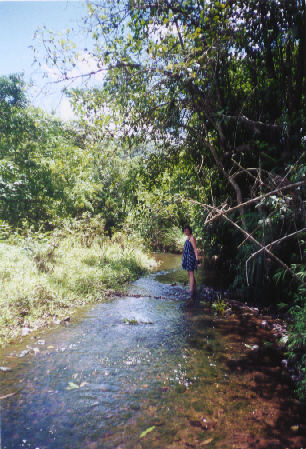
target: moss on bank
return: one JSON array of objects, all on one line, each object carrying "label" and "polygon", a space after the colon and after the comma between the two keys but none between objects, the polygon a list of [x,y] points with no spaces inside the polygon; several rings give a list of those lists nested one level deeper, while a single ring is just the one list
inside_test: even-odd
[{"label": "moss on bank", "polygon": [[155,265],[155,261],[148,256],[142,246],[123,235],[115,235],[112,240],[103,235],[91,236],[83,232],[74,231],[70,232],[55,233],[48,237],[20,238],[0,243],[0,305],[1,309],[0,322],[0,347],[21,335],[23,328],[35,329],[61,319],[70,314],[77,307],[102,300],[110,290],[121,288],[127,283],[135,279]]}]

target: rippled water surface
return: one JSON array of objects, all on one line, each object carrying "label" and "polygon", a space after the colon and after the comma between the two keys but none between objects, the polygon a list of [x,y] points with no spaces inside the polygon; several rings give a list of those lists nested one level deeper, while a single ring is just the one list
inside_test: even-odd
[{"label": "rippled water surface", "polygon": [[[141,278],[130,286],[129,296],[117,298],[86,308],[72,318],[69,326],[63,326],[28,337],[19,345],[11,345],[1,353],[1,365],[10,367],[12,371],[0,372],[1,396],[11,395],[1,401],[2,449],[33,448],[45,449],[146,448],[172,448],[189,447],[215,447],[216,441],[222,441],[224,437],[222,425],[217,434],[214,430],[216,419],[222,415],[222,393],[217,389],[238,388],[225,364],[225,344],[204,304],[193,311],[186,307],[189,288],[182,283],[187,277],[179,268],[180,256],[163,256],[159,272]],[[231,420],[231,413],[235,413],[238,419],[251,412],[242,384],[241,391],[235,390],[236,397],[227,408],[227,420]],[[29,353],[20,358],[23,349],[30,349]]]}]

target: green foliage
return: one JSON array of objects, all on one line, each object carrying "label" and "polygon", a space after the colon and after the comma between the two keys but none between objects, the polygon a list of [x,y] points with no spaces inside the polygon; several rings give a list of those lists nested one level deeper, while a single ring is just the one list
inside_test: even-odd
[{"label": "green foliage", "polygon": [[29,106],[22,100],[25,93],[25,86],[16,76],[0,78],[0,98],[7,99],[0,102],[0,120],[0,216],[7,224],[24,229],[34,225],[36,230],[41,229],[49,230],[60,225],[61,221],[67,217],[77,217],[86,211],[102,214],[105,228],[109,235],[121,228],[127,214],[129,200],[135,197],[135,172],[137,168],[137,159],[132,160],[123,156],[121,148],[116,148],[116,143],[110,140],[85,138],[86,132],[81,126],[76,130],[39,110]]},{"label": "green foliage", "polygon": [[139,438],[143,438],[144,437],[149,433],[153,431],[156,427],[157,426],[152,426],[150,427],[145,430],[140,434]]},{"label": "green foliage", "polygon": [[159,251],[168,251],[177,252],[181,251],[184,240],[181,228],[188,212],[188,208],[184,205],[173,201],[173,195],[176,190],[175,182],[175,178],[170,176],[168,172],[164,172],[160,178],[159,185],[151,186],[149,189],[145,184],[151,182],[144,177],[141,177],[137,187],[135,201],[129,212],[125,222],[125,229],[134,229],[144,240],[151,249]]},{"label": "green foliage", "polygon": [[177,215],[175,212],[176,205],[167,200],[167,196],[164,191],[159,191],[160,195],[156,195],[157,191],[149,192],[145,190],[139,189],[136,208],[132,210],[127,219],[126,226],[131,229],[135,228],[140,235],[144,238],[149,246],[156,250],[162,250],[166,247],[165,234],[171,230],[176,223]]},{"label": "green foliage", "polygon": [[135,319],[129,319],[125,318],[123,321],[124,324],[133,325],[137,325],[138,323],[139,322]]},{"label": "green foliage", "polygon": [[[76,214],[79,209],[90,208],[89,196],[92,195],[93,186],[86,181],[88,173],[89,153],[75,146],[70,131],[58,120],[48,116],[39,110],[23,104],[20,100],[7,104],[0,103],[1,113],[4,109],[5,114],[0,114],[4,126],[0,126],[0,214],[10,224],[24,227],[26,223],[35,225],[37,229],[41,226],[50,228],[57,224],[58,219],[72,214]],[[15,90],[20,89],[17,79],[3,78],[1,85],[12,88],[13,80],[15,83]],[[18,96],[25,95],[23,91]]]},{"label": "green foliage", "polygon": [[224,316],[226,308],[226,302],[222,299],[220,295],[218,295],[217,300],[213,302],[212,307],[215,312],[219,315]]},{"label": "green foliage", "polygon": [[25,84],[22,74],[12,74],[7,77],[1,76],[0,79],[0,100],[1,108],[6,109],[9,107],[14,106],[19,108],[23,108],[27,105],[27,100],[25,92]]},{"label": "green foliage", "polygon": [[[297,289],[293,297],[293,301],[279,304],[282,309],[286,309],[291,319],[290,325],[288,327],[288,338],[286,342],[286,355],[292,367],[294,367],[297,373],[298,379],[295,387],[298,397],[302,400],[306,401],[306,301],[305,303],[306,290],[305,286],[300,285]],[[294,266],[290,267],[298,271],[304,280],[306,277],[306,266],[302,263],[298,268]],[[278,280],[282,278],[277,275]]]}]

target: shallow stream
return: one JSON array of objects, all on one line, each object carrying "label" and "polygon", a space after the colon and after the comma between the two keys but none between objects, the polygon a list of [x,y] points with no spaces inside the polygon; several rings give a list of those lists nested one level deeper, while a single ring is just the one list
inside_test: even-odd
[{"label": "shallow stream", "polygon": [[[0,396],[8,396],[1,401],[1,449],[97,449],[177,448],[198,447],[223,448],[244,447],[240,439],[237,447],[230,438],[231,426],[247,435],[254,433],[265,435],[266,427],[247,417],[254,417],[254,402],[248,400],[254,392],[228,367],[228,355],[235,359],[235,350],[205,303],[194,309],[187,308],[188,287],[183,284],[187,279],[180,267],[180,256],[166,255],[161,258],[160,271],[141,278],[130,286],[128,295],[86,307],[73,316],[69,325],[41,331],[38,335],[25,337],[22,343],[11,345],[0,353],[0,364],[12,370],[0,372]],[[198,275],[198,283],[203,282],[203,276]]]}]

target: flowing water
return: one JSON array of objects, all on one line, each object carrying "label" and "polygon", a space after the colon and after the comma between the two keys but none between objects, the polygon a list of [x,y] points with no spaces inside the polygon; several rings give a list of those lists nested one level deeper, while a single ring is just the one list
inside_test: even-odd
[{"label": "flowing water", "polygon": [[158,272],[142,277],[130,286],[129,295],[86,307],[72,317],[70,325],[43,331],[34,336],[27,336],[22,343],[11,345],[0,353],[0,365],[12,369],[0,372],[1,400],[1,449],[29,448],[34,449],[183,448],[192,447],[229,448],[256,447],[236,444],[229,437],[232,426],[247,435],[254,433],[265,435],[266,427],[254,420],[254,401],[249,401],[254,393],[228,366],[228,353],[235,358],[235,351],[205,303],[194,309],[187,308],[188,287],[183,284],[187,276],[179,267],[181,257],[166,255]]}]

